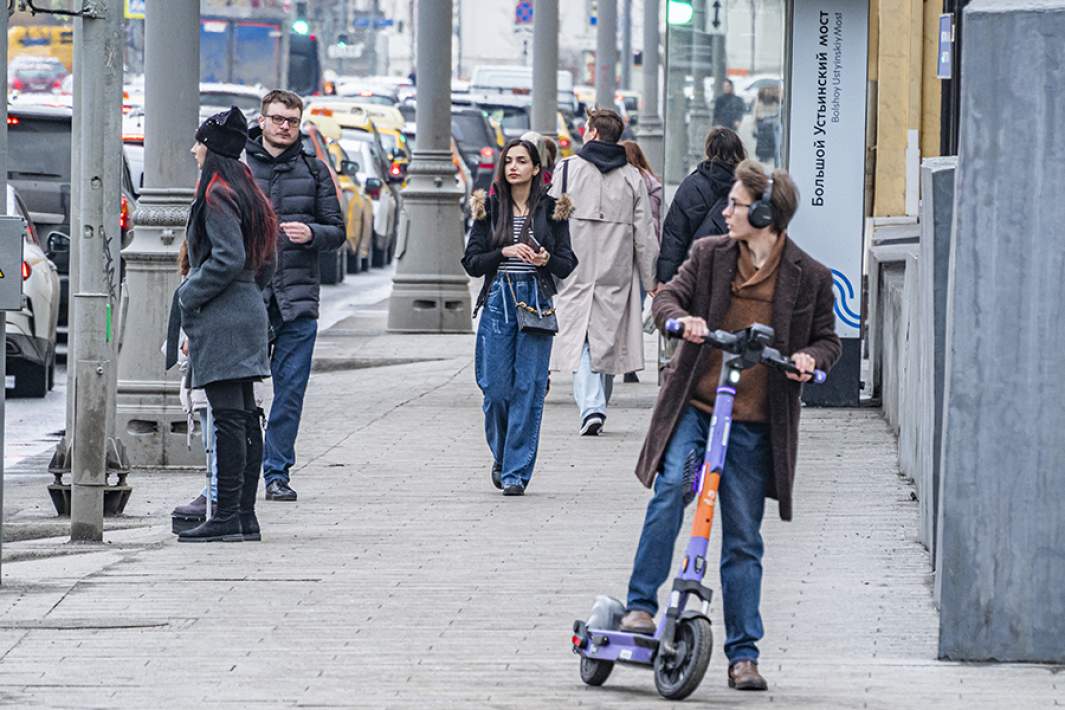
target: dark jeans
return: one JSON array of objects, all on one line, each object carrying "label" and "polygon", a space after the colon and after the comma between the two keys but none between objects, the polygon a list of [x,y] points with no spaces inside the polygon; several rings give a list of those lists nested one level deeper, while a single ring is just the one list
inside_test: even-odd
[{"label": "dark jeans", "polygon": [[[768,425],[733,421],[724,470],[720,479],[718,504],[722,533],[720,574],[726,632],[724,649],[730,663],[758,658],[757,642],[765,635],[759,610],[762,572],[763,541],[760,532],[767,486],[772,470]],[[664,454],[661,471],[655,480],[653,496],[648,506],[629,585],[628,608],[655,614],[658,608],[657,591],[670,575],[673,551],[684,517],[684,464],[690,452],[695,451],[701,456],[705,449],[711,416],[689,405],[679,420]]]},{"label": "dark jeans", "polygon": [[[520,332],[517,327],[514,298],[504,277],[499,275],[493,283],[478,325],[476,348],[476,380],[484,395],[483,404],[486,438],[495,461],[503,467],[501,477],[504,485],[527,485],[531,478],[537,454],[541,420],[547,385],[549,360],[553,339],[550,335]],[[536,277],[511,275],[511,281],[518,299],[530,304],[537,303]],[[539,303],[542,308],[550,307],[549,301]]]},{"label": "dark jeans", "polygon": [[271,365],[274,397],[270,409],[264,445],[263,476],[267,485],[276,480],[288,482],[290,468],[295,464],[295,443],[299,428],[305,394],[311,370],[312,358],[317,332],[317,320],[313,318],[299,318],[282,324],[272,318],[275,336]]}]

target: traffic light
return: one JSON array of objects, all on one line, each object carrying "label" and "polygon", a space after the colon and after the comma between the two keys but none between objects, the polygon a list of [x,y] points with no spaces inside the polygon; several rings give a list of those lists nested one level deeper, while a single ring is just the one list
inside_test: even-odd
[{"label": "traffic light", "polygon": [[672,25],[691,25],[694,13],[692,5],[692,0],[667,0],[667,24]]},{"label": "traffic light", "polygon": [[296,3],[295,19],[293,21],[291,27],[292,32],[302,35],[309,35],[310,26],[307,17],[307,2],[301,1]]}]

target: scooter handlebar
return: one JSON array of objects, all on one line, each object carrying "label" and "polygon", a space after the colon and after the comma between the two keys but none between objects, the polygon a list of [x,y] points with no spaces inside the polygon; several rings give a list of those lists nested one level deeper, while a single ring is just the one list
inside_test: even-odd
[{"label": "scooter handlebar", "polygon": [[[772,348],[763,348],[762,362],[766,364],[794,374],[804,374],[794,364],[790,358],[784,356],[778,351]],[[718,330],[708,333],[704,338],[704,342],[714,346],[726,348],[736,342],[737,336],[726,331]],[[682,337],[684,333],[684,323],[676,319],[667,319],[664,330],[667,335],[673,337]],[[827,373],[816,368],[811,374],[814,384],[823,384],[827,378]]]}]

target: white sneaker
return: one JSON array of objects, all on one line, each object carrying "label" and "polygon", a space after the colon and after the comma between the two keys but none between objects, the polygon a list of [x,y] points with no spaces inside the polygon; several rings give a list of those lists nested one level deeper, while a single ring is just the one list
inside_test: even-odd
[{"label": "white sneaker", "polygon": [[584,420],[580,428],[580,436],[597,436],[602,430],[605,420],[605,415],[594,413],[587,416]]}]

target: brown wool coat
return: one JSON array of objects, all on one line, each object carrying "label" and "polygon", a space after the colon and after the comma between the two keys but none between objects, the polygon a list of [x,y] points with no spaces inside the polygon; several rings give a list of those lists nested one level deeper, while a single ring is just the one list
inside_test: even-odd
[{"label": "brown wool coat", "polygon": [[[788,239],[780,262],[773,302],[772,326],[775,333],[774,346],[786,355],[802,351],[812,355],[819,369],[828,371],[840,355],[840,342],[835,332],[834,300],[831,272]],[[660,330],[667,319],[693,315],[703,317],[712,331],[720,327],[731,302],[731,284],[737,267],[738,245],[727,237],[697,239],[688,259],[674,278],[654,298],[652,310]],[[635,473],[645,486],[651,487],[672,433],[708,364],[708,350],[684,340],[663,372],[662,383]],[[782,520],[792,519],[792,492],[797,452],[801,386],[776,370],[770,370],[768,382],[770,443],[772,449],[773,475],[767,495],[778,500]]]}]

